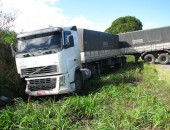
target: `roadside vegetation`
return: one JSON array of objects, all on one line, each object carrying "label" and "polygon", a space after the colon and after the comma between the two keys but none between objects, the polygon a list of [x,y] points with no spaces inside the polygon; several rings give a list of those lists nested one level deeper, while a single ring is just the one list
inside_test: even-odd
[{"label": "roadside vegetation", "polygon": [[[8,13],[4,12],[3,8],[3,4],[2,0],[0,0],[0,97],[2,96],[6,96],[10,98],[21,96],[23,97],[24,90],[23,88],[21,92],[21,89],[23,85],[22,81],[17,73],[15,64],[15,60],[12,56],[10,45],[12,43],[16,43],[16,35],[17,35],[13,30],[12,32],[13,23],[15,19],[16,15],[16,13],[17,12],[13,11],[10,13]],[[0,108],[2,104],[3,105],[0,100]]]},{"label": "roadside vegetation", "polygon": [[[15,60],[11,53],[10,45],[6,44],[0,44],[0,96],[7,96],[9,98],[14,98],[19,96],[22,97],[26,94],[24,94],[24,89],[25,85],[24,83],[19,76],[16,69]],[[1,104],[0,102],[0,106],[1,108]]]},{"label": "roadside vegetation", "polygon": [[115,130],[122,129],[126,130],[131,129],[155,129],[159,130],[164,129],[170,129],[170,109],[169,98],[170,86],[169,88],[170,81],[167,81],[164,77],[165,75],[161,72],[165,72],[158,66],[145,64],[141,61],[139,64],[135,64],[129,61],[123,69],[117,70],[108,70],[108,73],[103,74],[101,77],[91,80],[87,82],[83,94],[81,95],[71,94],[73,95],[65,95],[57,97],[47,97],[43,98],[41,97],[37,99],[33,98],[29,98],[28,101],[24,101],[20,98],[14,99],[14,103],[0,110],[0,129],[32,129],[36,130],[43,129],[64,129],[101,130]]}]

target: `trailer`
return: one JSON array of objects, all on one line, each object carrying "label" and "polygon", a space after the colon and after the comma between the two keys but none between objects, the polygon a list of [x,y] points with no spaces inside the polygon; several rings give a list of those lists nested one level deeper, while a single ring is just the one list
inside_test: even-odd
[{"label": "trailer", "polygon": [[143,30],[125,33],[118,34],[120,46],[120,50],[122,54],[129,55],[134,55],[137,59],[140,57],[144,60],[149,63],[155,63],[156,59],[160,64],[166,64],[169,62],[170,46],[170,27],[164,27],[160,28],[157,28],[153,29]]},{"label": "trailer", "polygon": [[105,59],[112,57],[120,56],[121,54],[119,49],[119,45],[118,36],[113,34],[96,31],[84,29],[78,29],[78,39],[80,48],[81,58],[82,63],[92,62],[95,61]]}]

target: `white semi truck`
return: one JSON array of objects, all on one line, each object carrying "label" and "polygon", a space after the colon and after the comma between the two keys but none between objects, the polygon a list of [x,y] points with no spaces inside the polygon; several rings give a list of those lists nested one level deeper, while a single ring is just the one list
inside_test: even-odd
[{"label": "white semi truck", "polygon": [[76,91],[77,93],[81,92],[84,82],[93,76],[100,75],[103,70],[104,66],[121,66],[125,63],[126,59],[123,55],[134,55],[137,61],[140,56],[142,59],[149,63],[155,63],[156,59],[160,64],[166,64],[169,62],[170,46],[170,27],[166,27],[153,29],[130,32],[120,34],[116,35],[107,33],[94,31],[85,29],[77,29],[75,25],[72,27],[63,28],[59,27],[52,27],[44,29],[38,30],[32,32],[19,34],[17,37],[18,41],[16,47],[12,46],[12,51],[15,57],[16,62],[17,70],[21,77],[26,80],[26,93],[30,95],[36,96],[51,95],[62,94]]},{"label": "white semi truck", "polygon": [[22,33],[17,36],[18,41],[15,47],[12,44],[12,52],[15,57],[17,70],[21,77],[26,80],[26,88],[25,92],[29,95],[36,96],[51,95],[62,94],[72,92],[81,92],[83,86],[85,81],[89,79],[91,76],[100,75],[102,71],[104,66],[110,66],[121,65],[125,63],[126,59],[121,53],[119,46],[118,35],[109,34],[109,33],[100,32],[84,29],[77,29],[75,25],[72,27],[63,28],[59,27],[52,27],[44,29],[34,31],[27,33]]}]

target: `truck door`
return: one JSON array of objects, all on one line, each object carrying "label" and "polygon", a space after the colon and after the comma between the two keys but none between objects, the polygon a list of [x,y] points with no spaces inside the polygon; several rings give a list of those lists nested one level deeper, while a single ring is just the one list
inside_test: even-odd
[{"label": "truck door", "polygon": [[[72,36],[70,31],[65,31],[64,34],[64,49],[65,53],[64,51],[65,55],[67,64],[67,68],[68,72],[73,70],[78,64],[78,56],[76,52],[77,50],[75,49],[75,45],[73,36]],[[72,39],[71,39],[73,43],[68,43],[69,41],[69,37],[72,37]]]}]

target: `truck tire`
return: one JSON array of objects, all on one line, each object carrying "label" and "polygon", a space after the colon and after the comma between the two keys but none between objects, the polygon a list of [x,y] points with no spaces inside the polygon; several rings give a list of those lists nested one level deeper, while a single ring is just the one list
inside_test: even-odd
[{"label": "truck tire", "polygon": [[81,94],[83,86],[83,77],[81,72],[79,71],[75,73],[75,91],[77,94]]},{"label": "truck tire", "polygon": [[148,54],[144,56],[144,61],[150,64],[154,64],[155,62],[155,58],[153,54]]},{"label": "truck tire", "polygon": [[167,64],[169,61],[169,55],[165,53],[161,54],[158,56],[158,62],[161,64]]}]

